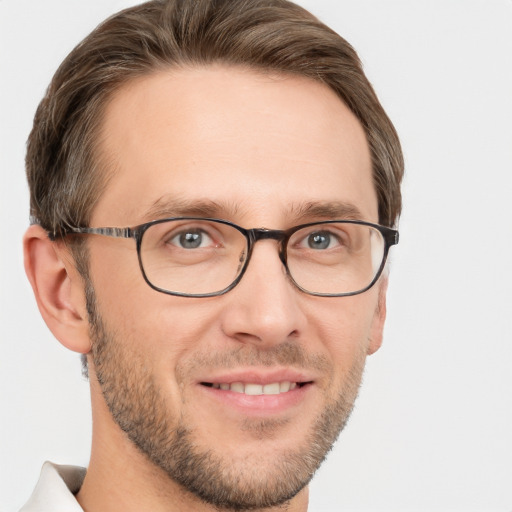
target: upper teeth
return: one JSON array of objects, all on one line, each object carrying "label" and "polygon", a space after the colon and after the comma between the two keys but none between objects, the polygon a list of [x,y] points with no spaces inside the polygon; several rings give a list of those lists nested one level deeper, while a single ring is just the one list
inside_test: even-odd
[{"label": "upper teeth", "polygon": [[285,382],[278,382],[266,384],[265,385],[250,383],[235,382],[231,383],[213,383],[212,387],[216,389],[228,390],[239,393],[244,393],[247,395],[273,395],[289,391],[295,389],[297,386],[296,382],[283,381]]}]

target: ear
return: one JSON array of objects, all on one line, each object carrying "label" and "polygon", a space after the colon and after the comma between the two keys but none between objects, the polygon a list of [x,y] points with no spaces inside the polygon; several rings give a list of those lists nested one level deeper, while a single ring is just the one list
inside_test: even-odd
[{"label": "ear", "polygon": [[378,284],[379,288],[378,293],[378,302],[372,322],[370,337],[368,348],[368,355],[371,355],[379,349],[383,340],[383,332],[386,315],[386,295],[388,284],[388,277],[382,277]]},{"label": "ear", "polygon": [[60,241],[51,241],[43,227],[36,225],[31,225],[27,231],[23,239],[25,270],[33,290],[39,310],[45,322],[54,335],[63,345],[71,350],[81,353],[88,353],[91,348],[83,280],[77,271],[68,248]]}]

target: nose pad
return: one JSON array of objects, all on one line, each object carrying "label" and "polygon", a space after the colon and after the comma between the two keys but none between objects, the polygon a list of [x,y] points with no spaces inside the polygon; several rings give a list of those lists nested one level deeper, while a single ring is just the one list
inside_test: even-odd
[{"label": "nose pad", "polygon": [[265,228],[260,228],[258,229],[253,229],[249,230],[249,236],[251,240],[253,248],[256,242],[264,240],[275,240],[278,244],[278,251],[279,257],[282,263],[286,266],[286,246],[288,241],[288,237],[285,231],[279,230],[273,230]]},{"label": "nose pad", "polygon": [[286,242],[283,240],[279,242],[279,258],[281,262],[283,265],[284,270],[287,275],[289,275],[289,271],[287,265]]}]

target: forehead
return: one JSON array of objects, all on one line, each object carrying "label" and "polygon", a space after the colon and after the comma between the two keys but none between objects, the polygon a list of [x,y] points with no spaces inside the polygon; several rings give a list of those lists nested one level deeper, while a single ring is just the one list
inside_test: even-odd
[{"label": "forehead", "polygon": [[224,66],[170,69],[132,81],[118,91],[106,108],[101,137],[101,152],[113,169],[113,174],[94,211],[92,222],[97,225],[133,225],[165,214],[172,215],[175,204],[177,214],[187,213],[185,207],[208,203],[218,209],[218,215],[239,222],[249,222],[276,227],[293,221],[292,217],[306,205],[343,203],[354,207],[365,220],[377,221],[377,201],[372,181],[371,162],[365,134],[358,120],[334,92],[325,85],[303,77],[277,75]]}]

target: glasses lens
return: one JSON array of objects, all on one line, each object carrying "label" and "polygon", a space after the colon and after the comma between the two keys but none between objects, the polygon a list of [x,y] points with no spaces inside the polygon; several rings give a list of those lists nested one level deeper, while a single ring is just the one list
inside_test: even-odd
[{"label": "glasses lens", "polygon": [[384,258],[385,250],[385,241],[380,231],[370,226],[360,224],[339,222],[313,225],[296,231],[289,240],[287,250],[287,261],[290,274],[298,286],[309,292],[323,294],[341,295],[360,292],[369,286],[378,274]]},{"label": "glasses lens", "polygon": [[234,227],[220,222],[192,219],[181,219],[153,224],[147,228],[142,237],[140,253],[143,270],[147,279],[154,287],[177,294],[198,295],[212,294],[223,290],[231,285],[239,275],[247,257],[247,242],[245,236]]}]

